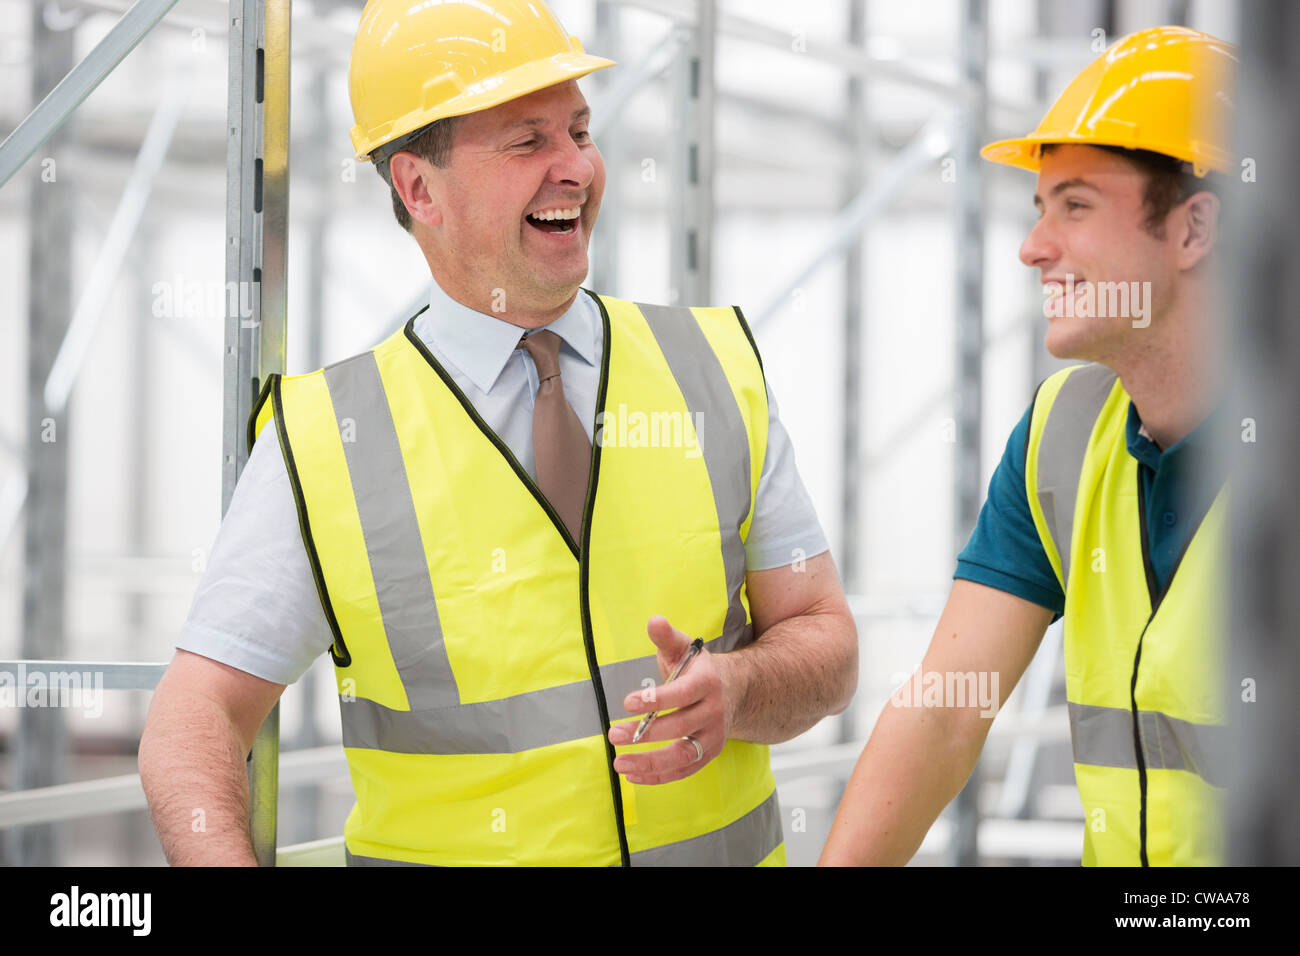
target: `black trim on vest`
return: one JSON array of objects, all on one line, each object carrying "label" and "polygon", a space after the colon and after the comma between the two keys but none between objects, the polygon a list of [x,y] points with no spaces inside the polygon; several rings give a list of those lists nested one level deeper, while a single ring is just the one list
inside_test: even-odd
[{"label": "black trim on vest", "polygon": [[579,554],[578,546],[567,527],[535,482],[522,467],[510,449],[481,417],[471,402],[437,360],[413,331],[414,315],[407,323],[404,329],[405,335],[443,382],[487,439],[494,445],[549,517],[576,559]]},{"label": "black trim on vest", "polygon": [[[604,730],[604,739],[622,866],[627,867],[631,865],[625,825],[619,776],[613,765],[617,754],[608,737],[611,724],[595,648],[589,603],[590,543],[602,443],[594,442],[581,530],[582,542],[579,558],[580,607],[584,642],[590,675],[596,692],[596,700]],[[600,382],[595,405],[598,413],[604,408],[607,397],[610,357],[612,352],[611,325],[606,308],[597,295],[584,289],[598,306],[603,324],[603,349]]]},{"label": "black trim on vest", "polygon": [[1172,567],[1163,587],[1159,586],[1151,559],[1145,500],[1141,479],[1141,465],[1135,461],[1140,529],[1140,545],[1151,607],[1151,612],[1140,636],[1134,664],[1131,686],[1131,703],[1134,725],[1135,746],[1141,798],[1140,825],[1140,857],[1142,866],[1149,866],[1146,845],[1147,801],[1147,787],[1145,761],[1140,735],[1139,714],[1136,698],[1136,687],[1143,640],[1163,601],[1170,590],[1183,560],[1209,511],[1199,519],[1186,540]]},{"label": "black trim on vest", "polygon": [[281,389],[281,375],[273,374],[268,380],[273,405],[274,419],[298,514],[300,529],[320,600],[335,642],[328,650],[335,665],[340,668],[348,666],[353,662],[343,638],[325,583],[316,547],[311,533],[309,519],[299,475],[284,423]]},{"label": "black trim on vest", "polygon": [[733,306],[735,313],[755,355],[766,387],[766,377],[761,356],[758,349],[754,336],[739,306]]},{"label": "black trim on vest", "polygon": [[1039,382],[1035,389],[1033,398],[1031,402],[1029,423],[1026,432],[1023,455],[1022,471],[1027,474],[1028,468],[1028,457],[1031,438],[1034,430],[1033,426],[1034,416],[1041,389],[1047,380],[1046,378]]},{"label": "black trim on vest", "polygon": [[263,384],[259,394],[253,405],[247,424],[246,432],[247,452],[251,453],[257,437],[256,422],[261,410],[270,394],[273,380],[279,377],[273,373]]}]

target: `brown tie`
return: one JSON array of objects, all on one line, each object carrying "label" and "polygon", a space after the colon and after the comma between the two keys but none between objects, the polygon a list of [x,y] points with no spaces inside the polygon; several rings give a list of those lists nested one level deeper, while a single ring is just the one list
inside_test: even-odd
[{"label": "brown tie", "polygon": [[581,542],[581,530],[593,447],[582,424],[564,396],[558,357],[560,337],[551,331],[542,329],[522,338],[519,345],[532,356],[540,380],[533,415],[533,444],[537,481],[541,491],[564,522],[576,542]]}]

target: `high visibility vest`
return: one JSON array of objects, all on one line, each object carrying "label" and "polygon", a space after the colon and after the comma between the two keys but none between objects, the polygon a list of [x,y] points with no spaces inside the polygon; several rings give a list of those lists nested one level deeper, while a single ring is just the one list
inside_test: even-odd
[{"label": "high visibility vest", "polygon": [[[524,865],[781,865],[786,858],[768,747],[732,738],[717,757],[684,780],[658,785],[633,785],[613,770],[609,722],[628,718],[623,698],[663,680],[645,625],[658,613],[718,654],[754,640],[745,586],[745,547],[767,440],[768,410],[761,361],[740,310],[638,305],[593,294],[605,329],[597,421],[582,540],[576,542],[536,485],[413,331],[414,320],[372,350],[310,374],[268,380],[250,423],[250,444],[272,419],[289,472],[308,555],[331,629],[345,749],[357,800],[344,832],[349,864]],[[657,742],[624,749],[636,751],[667,746]]]},{"label": "high visibility vest", "polygon": [[1041,384],[1033,406],[1026,460],[1026,490],[1038,533],[1065,595],[1064,642],[1068,707],[1075,773],[1085,815],[1083,865],[1211,865],[1223,862],[1226,740],[1221,599],[1226,499],[1221,489],[1162,589],[1157,584],[1150,560],[1138,462],[1127,452],[1126,425],[1130,400],[1114,372],[1097,364],[1064,369]]}]

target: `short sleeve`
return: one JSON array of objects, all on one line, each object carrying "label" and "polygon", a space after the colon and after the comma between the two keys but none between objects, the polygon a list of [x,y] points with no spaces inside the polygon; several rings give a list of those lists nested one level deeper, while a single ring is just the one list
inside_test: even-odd
[{"label": "short sleeve", "polygon": [[1064,595],[1035,527],[1026,492],[1025,467],[1032,404],[1010,435],[1002,458],[990,482],[987,497],[969,541],[958,557],[954,578],[970,580],[1017,596],[1053,611],[1059,617],[1064,611]]},{"label": "short sleeve", "polygon": [[767,389],[769,424],[765,459],[756,495],[754,515],[746,542],[746,568],[750,571],[765,570],[789,564],[800,557],[808,558],[826,552],[830,548],[796,466],[794,451],[787,433],[780,421],[777,405],[769,385]]},{"label": "short sleeve", "polygon": [[175,646],[276,683],[291,684],[331,645],[333,637],[323,610],[302,539],[288,475],[273,429],[255,444],[235,490]]}]

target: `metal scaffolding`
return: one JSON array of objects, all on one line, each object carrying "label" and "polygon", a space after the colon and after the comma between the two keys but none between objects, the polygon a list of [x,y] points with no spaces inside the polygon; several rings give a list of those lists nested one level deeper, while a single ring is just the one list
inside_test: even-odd
[{"label": "metal scaffolding", "polygon": [[[932,602],[861,597],[865,490],[878,461],[865,452],[866,235],[874,222],[944,156],[955,160],[953,231],[957,268],[955,371],[952,380],[912,409],[899,409],[900,426],[886,444],[902,444],[951,401],[955,423],[952,540],[959,551],[974,525],[983,496],[980,444],[985,355],[999,340],[984,325],[985,226],[991,215],[979,149],[1000,121],[1033,122],[1049,89],[1046,69],[1037,69],[1037,97],[1019,103],[989,94],[989,9],[985,0],[957,0],[960,11],[955,79],[899,61],[868,43],[870,4],[847,0],[845,42],[809,40],[804,56],[835,71],[847,94],[842,117],[827,119],[718,84],[716,61],[723,41],[742,40],[782,57],[790,55],[789,32],[740,14],[740,5],[701,0],[597,0],[595,50],[624,60],[623,21],[633,12],[655,14],[663,31],[642,58],[596,78],[598,121],[608,159],[636,157],[640,141],[617,125],[631,99],[651,85],[669,90],[676,127],[666,152],[674,181],[668,205],[670,286],[674,303],[713,303],[715,225],[721,214],[715,180],[729,154],[717,139],[718,115],[727,110],[756,111],[832,129],[843,162],[831,162],[840,203],[823,234],[786,269],[769,300],[749,313],[757,330],[786,311],[794,293],[830,264],[843,265],[844,312],[820,318],[840,328],[841,473],[838,491],[843,528],[841,568],[858,620],[867,626],[936,616]],[[290,0],[228,0],[228,121],[226,125],[226,278],[238,291],[225,318],[221,510],[224,515],[247,457],[245,424],[263,381],[285,368],[288,303]],[[0,670],[52,661],[66,654],[65,623],[67,444],[41,438],[55,357],[69,340],[71,192],[35,189],[27,207],[32,229],[28,428],[22,661],[0,661]],[[7,863],[59,862],[54,822],[144,806],[135,775],[84,784],[68,783],[66,734],[57,710],[28,710],[21,717],[14,792],[0,795],[0,841]],[[138,0],[81,64],[72,62],[72,31],[52,33],[34,16],[34,98],[52,92],[0,147],[0,186],[51,138],[76,107],[170,10],[177,0]],[[278,704],[258,734],[249,763],[254,848],[260,864],[276,864],[278,789],[343,777],[341,748],[323,745],[315,731],[311,677],[296,749],[280,752]],[[1028,718],[993,735],[1019,747],[1001,794],[1000,816],[1022,817],[1038,740],[1052,739],[1062,715],[1048,704],[1057,651],[1049,647],[1027,677]],[[308,221],[309,320],[304,358],[311,368],[325,361],[326,262],[335,180],[324,164],[308,188],[317,201]],[[830,745],[774,758],[778,779],[846,778],[861,749],[859,714],[852,709],[838,721]],[[977,771],[955,802],[944,855],[963,866],[989,857],[1007,820],[980,821],[978,795],[988,779]],[[629,188],[615,175],[607,191],[591,269],[597,285],[618,291],[620,254],[636,227]],[[307,56],[314,110],[305,126],[314,147],[337,135],[325,104],[329,78],[351,38],[321,14]],[[904,146],[888,149],[873,132],[870,94],[888,83],[932,98]],[[161,664],[93,664],[108,675],[107,688],[153,688],[162,672]],[[1253,591],[1259,647],[1285,632],[1277,606],[1264,607]],[[1261,341],[1286,334],[1284,311],[1251,308]],[[1255,388],[1274,381],[1273,402],[1297,404],[1287,378],[1279,370],[1250,378]],[[1290,10],[1251,21],[1259,42],[1295,23]],[[132,540],[138,549],[145,538],[143,479],[134,482]],[[1294,670],[1294,651],[1270,644],[1269,655],[1245,665],[1261,673],[1279,662]],[[1252,515],[1264,514],[1285,492],[1262,479]],[[1259,220],[1284,229],[1283,204],[1272,195]],[[1280,817],[1282,806],[1255,802],[1238,815],[1243,827],[1250,814]],[[1278,561],[1275,578],[1258,579],[1282,594],[1288,564]],[[1268,367],[1289,353],[1279,348],[1249,360]],[[1115,5],[1094,1],[1080,17],[1109,15]],[[1253,714],[1263,727],[1282,717],[1261,705]],[[152,396],[141,373],[135,403],[146,408]],[[318,0],[314,14],[359,5]],[[320,860],[326,846],[279,858]],[[1268,539],[1275,554],[1289,554],[1290,539]],[[133,227],[116,243],[115,275]],[[66,413],[60,407],[52,428],[66,435]],[[1256,460],[1288,454],[1278,441]],[[1270,236],[1258,229],[1250,240],[1265,249]],[[132,460],[143,470],[145,450],[137,442]],[[1272,83],[1291,80],[1280,60]],[[1295,127],[1277,126],[1274,135],[1296,137]],[[144,618],[137,600],[130,620]],[[72,360],[68,389],[80,365]],[[162,156],[142,146],[141,158]]]}]

